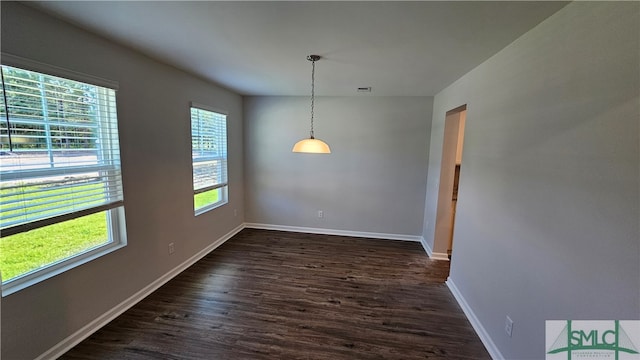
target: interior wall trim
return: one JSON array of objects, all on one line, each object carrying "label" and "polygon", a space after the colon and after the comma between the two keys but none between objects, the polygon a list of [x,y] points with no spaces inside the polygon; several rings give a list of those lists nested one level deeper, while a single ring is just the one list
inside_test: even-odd
[{"label": "interior wall trim", "polygon": [[428,243],[425,238],[421,236],[420,238],[420,242],[425,251],[430,258],[436,260],[440,260],[449,261],[449,259],[448,254],[444,253],[434,253],[431,246]]},{"label": "interior wall trim", "polygon": [[42,354],[34,360],[41,360],[56,359],[61,356],[72,348],[142,300],[147,296],[211,252],[242,230],[245,226],[241,224],[188,259],[137,292],[133,295],[95,319]]},{"label": "interior wall trim", "polygon": [[431,247],[423,236],[421,236],[420,241],[421,244],[423,248],[429,257],[432,258],[433,256],[433,251]]},{"label": "interior wall trim", "polygon": [[320,228],[303,227],[280,225],[256,223],[245,223],[245,227],[247,228],[293,232],[332,235],[347,236],[369,238],[392,240],[408,241],[421,242],[422,237],[417,235],[392,234],[386,233],[365,232],[355,231]]},{"label": "interior wall trim", "polygon": [[438,260],[449,261],[449,257],[447,253],[440,253],[434,252],[430,257],[435,260]]},{"label": "interior wall trim", "polygon": [[497,360],[505,360],[505,359],[473,311],[455,284],[451,277],[447,277],[446,284],[463,311],[478,336],[490,355],[492,359]]}]

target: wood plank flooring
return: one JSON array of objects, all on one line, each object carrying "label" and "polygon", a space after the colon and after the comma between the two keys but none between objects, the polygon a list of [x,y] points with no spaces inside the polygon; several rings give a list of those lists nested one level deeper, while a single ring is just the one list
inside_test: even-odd
[{"label": "wood plank flooring", "polygon": [[429,260],[419,243],[245,229],[207,256],[65,354],[62,359],[413,359],[491,359],[444,282],[448,273],[448,262]]}]

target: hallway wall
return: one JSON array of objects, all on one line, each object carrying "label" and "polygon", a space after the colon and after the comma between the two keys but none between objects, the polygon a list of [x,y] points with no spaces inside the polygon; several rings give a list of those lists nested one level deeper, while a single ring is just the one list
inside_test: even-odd
[{"label": "hallway wall", "polygon": [[[541,359],[545,353],[545,319],[640,319],[640,195],[640,88],[639,84],[640,2],[573,2],[435,96],[431,135],[424,236],[432,246],[445,112],[464,104],[468,105],[453,254],[449,284],[457,288],[496,354],[508,359]],[[507,315],[514,321],[512,338],[505,334],[505,319]]]}]

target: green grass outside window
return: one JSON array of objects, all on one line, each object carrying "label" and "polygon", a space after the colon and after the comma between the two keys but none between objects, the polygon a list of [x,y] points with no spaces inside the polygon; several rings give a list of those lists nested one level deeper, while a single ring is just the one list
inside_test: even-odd
[{"label": "green grass outside window", "polygon": [[[100,212],[64,222],[5,237],[0,238],[0,268],[4,282],[21,275],[81,253],[91,248],[108,243],[107,212]],[[63,194],[56,197],[56,195],[69,189],[52,189],[45,195],[54,195],[44,201],[59,200],[63,203],[72,204],[64,199],[69,196]],[[93,192],[102,184],[89,184],[76,187],[75,192]],[[8,198],[20,196],[19,190],[0,190],[0,196]],[[37,206],[37,200],[30,200],[28,205],[37,208],[44,207],[48,205]],[[3,212],[0,208],[0,216],[8,216],[12,211]],[[25,191],[35,190],[33,186],[21,188]],[[99,195],[95,200],[99,200]]]},{"label": "green grass outside window", "polygon": [[215,189],[207,191],[194,195],[194,208],[196,211],[202,208],[215,203],[218,201],[221,189]]},{"label": "green grass outside window", "polygon": [[108,237],[106,217],[106,212],[100,212],[68,221],[36,229],[26,232],[6,237],[0,238],[0,265],[3,281],[5,281],[75,255],[97,246],[108,242]]}]

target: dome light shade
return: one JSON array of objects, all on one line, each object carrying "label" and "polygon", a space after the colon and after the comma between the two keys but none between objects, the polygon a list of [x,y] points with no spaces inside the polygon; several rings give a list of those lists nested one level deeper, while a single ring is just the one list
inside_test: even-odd
[{"label": "dome light shade", "polygon": [[330,147],[323,141],[318,139],[312,138],[304,139],[297,142],[293,147],[292,152],[301,153],[312,153],[327,154],[331,153]]}]

